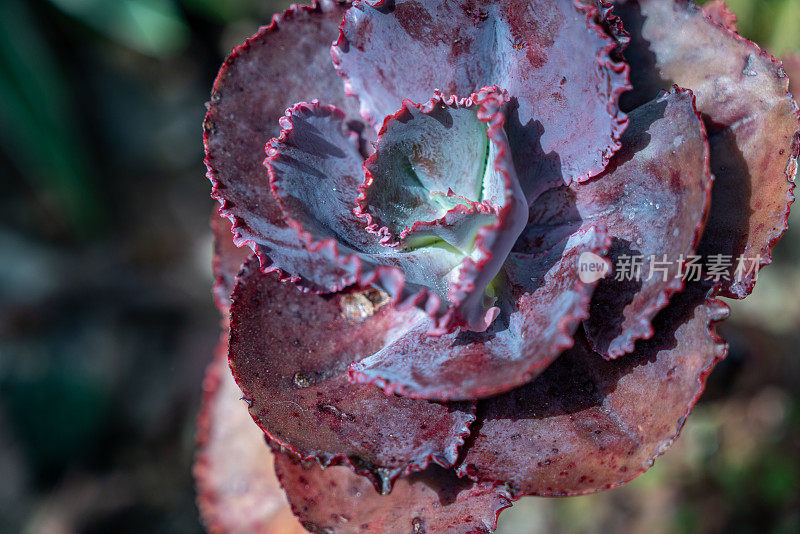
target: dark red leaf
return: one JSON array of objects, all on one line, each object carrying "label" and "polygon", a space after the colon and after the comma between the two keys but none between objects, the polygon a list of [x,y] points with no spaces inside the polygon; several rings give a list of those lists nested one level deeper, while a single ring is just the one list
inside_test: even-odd
[{"label": "dark red leaf", "polygon": [[572,346],[572,334],[580,322],[588,316],[588,305],[597,280],[586,284],[579,279],[578,260],[585,253],[604,255],[610,243],[606,233],[590,227],[579,231],[547,252],[536,256],[514,253],[504,267],[506,282],[498,289],[502,314],[485,333],[459,331],[446,336],[434,337],[427,336],[428,322],[420,323],[377,353],[351,365],[351,377],[357,381],[377,384],[389,393],[398,393],[412,397],[445,400],[458,400],[489,396],[506,391],[527,382],[544,370],[562,351]]},{"label": "dark red leaf", "polygon": [[459,471],[483,482],[508,482],[516,496],[529,495],[553,496],[581,494],[617,486],[646,471],[674,440],[702,391],[707,375],[726,352],[726,345],[715,335],[713,325],[727,316],[727,307],[720,301],[706,299],[706,290],[695,284],[673,298],[671,304],[655,319],[656,337],[638,343],[635,352],[625,358],[609,361],[592,351],[582,336],[576,336],[576,346],[562,356],[531,384],[495,398],[481,401],[475,441],[468,450]]},{"label": "dark red leaf", "polygon": [[[534,253],[547,247],[578,226],[603,224],[614,239],[611,249],[611,257],[618,272],[600,282],[594,294],[589,318],[585,322],[586,333],[595,350],[613,358],[631,351],[636,340],[652,336],[651,320],[668,302],[669,296],[683,287],[680,262],[694,252],[700,239],[710,201],[712,179],[708,166],[708,147],[704,128],[696,113],[692,95],[687,91],[679,90],[638,108],[630,113],[631,123],[622,138],[623,145],[604,173],[589,182],[551,190],[539,197],[532,207],[529,224],[514,249]],[[640,274],[634,272],[633,261],[641,263]]]},{"label": "dark red leaf", "polygon": [[300,291],[291,284],[280,283],[274,274],[261,273],[251,258],[240,276],[232,298],[231,317],[230,361],[234,376],[251,406],[251,414],[258,424],[276,442],[299,454],[303,459],[316,458],[323,464],[349,464],[358,472],[373,477],[385,491],[400,473],[423,469],[432,460],[444,466],[452,465],[474,416],[474,402],[445,405],[386,395],[372,386],[351,384],[347,379],[347,365],[379,350],[394,334],[395,329],[408,323],[407,315],[383,304],[377,291],[340,293],[326,297]]},{"label": "dark red leaf", "polygon": [[213,361],[208,367],[203,384],[203,405],[198,419],[197,444],[198,448],[193,471],[197,483],[198,503],[202,518],[208,531],[215,534],[302,534],[306,532],[292,514],[275,473],[272,455],[265,441],[265,436],[253,422],[241,397],[241,391],[234,381],[227,364],[227,330],[218,344]]},{"label": "dark red leaf", "polygon": [[[221,213],[232,221],[236,244],[240,246],[248,245],[256,251],[265,270],[283,270],[291,277],[319,259],[308,251],[296,237],[295,231],[286,224],[281,211],[270,193],[267,172],[262,163],[266,141],[279,134],[278,121],[288,107],[297,102],[318,98],[345,110],[353,120],[359,119],[354,99],[345,97],[341,80],[332,66],[329,48],[338,31],[338,25],[349,5],[328,0],[321,0],[313,6],[295,6],[274,18],[273,22],[233,51],[222,67],[214,83],[204,126],[204,135],[208,176],[212,183],[212,196],[221,202]],[[321,289],[309,281],[300,281],[306,288]]]},{"label": "dark red leaf", "polygon": [[227,314],[230,304],[230,296],[234,288],[235,278],[244,262],[251,253],[250,249],[236,247],[233,242],[230,220],[221,217],[218,210],[215,206],[212,213],[210,224],[212,230],[214,251],[213,262],[213,271],[214,277],[213,292],[216,305],[223,315]]},{"label": "dark red leaf", "polygon": [[787,92],[788,78],[780,63],[753,43],[712,21],[692,3],[685,0],[631,0],[619,5],[616,10],[631,35],[631,42],[624,55],[630,64],[634,90],[622,98],[623,109],[629,110],[652,99],[659,91],[675,83],[693,90],[697,98],[697,106],[707,124],[711,148],[711,169],[716,178],[710,215],[699,252],[706,256],[720,254],[733,257],[733,263],[720,289],[727,296],[742,298],[751,292],[759,267],[771,263],[771,249],[786,229],[796,167],[796,157],[799,151],[797,106]]},{"label": "dark red leaf", "polygon": [[[565,212],[564,225],[577,213],[584,225],[605,224],[614,239],[610,256],[619,272],[600,282],[592,300],[590,316],[585,322],[587,336],[594,348],[606,356],[614,358],[632,351],[636,340],[649,338],[653,333],[650,322],[657,312],[666,306],[671,295],[683,288],[682,262],[695,252],[701,237],[710,205],[713,179],[709,170],[708,144],[704,127],[697,115],[691,93],[680,90],[640,107],[630,113],[631,124],[623,137],[623,146],[611,161],[607,170],[591,182],[576,185],[541,199],[547,214],[553,212],[553,202]],[[633,268],[634,260],[642,263],[638,277]],[[542,221],[547,225],[553,224],[553,217]]]},{"label": "dark red leaf", "polygon": [[[503,1],[407,0],[383,0],[376,2],[357,1],[345,18],[340,39],[332,49],[336,65],[347,81],[346,89],[359,97],[362,114],[376,124],[397,109],[404,97],[420,103],[437,88],[448,94],[469,94],[481,87],[495,84],[508,90],[517,100],[517,109],[508,127],[520,179],[526,192],[542,180],[581,180],[600,172],[619,145],[617,141],[627,122],[616,106],[620,93],[628,88],[626,65],[612,61],[608,53],[617,46],[594,21],[597,10],[568,0]],[[545,161],[552,156],[558,159],[554,166]]]},{"label": "dark red leaf", "polygon": [[330,534],[354,534],[367,532],[425,534],[471,534],[490,533],[494,531],[500,511],[512,505],[506,490],[493,484],[476,484],[466,479],[458,479],[454,473],[435,466],[398,480],[391,494],[382,496],[365,480],[343,467],[331,467],[324,470],[313,464],[302,464],[284,455],[277,455],[274,465],[282,485],[287,492],[292,508],[309,531]]}]

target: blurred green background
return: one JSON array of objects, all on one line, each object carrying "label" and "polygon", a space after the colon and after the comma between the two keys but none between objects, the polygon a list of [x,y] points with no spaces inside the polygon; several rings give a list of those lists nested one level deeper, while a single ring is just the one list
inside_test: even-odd
[{"label": "blurred green background", "polygon": [[[205,103],[215,72],[230,49],[288,3],[274,0],[0,0],[0,413],[0,533],[200,532],[190,471],[202,373],[216,339],[218,317],[210,297],[209,182],[203,177],[201,130]],[[675,446],[647,474],[624,487],[596,495],[567,499],[524,499],[501,517],[500,533],[800,533],[800,358],[800,231],[793,232],[775,249],[776,264],[763,271],[754,296],[734,307],[732,319],[721,328],[731,343],[731,355],[713,373],[707,392]],[[742,33],[778,55],[800,52],[800,0],[731,0]]]}]

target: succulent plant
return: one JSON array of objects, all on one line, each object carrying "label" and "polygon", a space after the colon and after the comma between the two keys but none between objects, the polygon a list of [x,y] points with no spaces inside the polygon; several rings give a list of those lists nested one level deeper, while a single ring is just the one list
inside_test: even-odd
[{"label": "succulent plant", "polygon": [[[201,508],[212,532],[490,532],[500,511],[524,495],[570,496],[611,488],[644,473],[677,436],[713,367],[727,352],[714,327],[729,311],[719,296],[742,299],[752,291],[759,269],[771,261],[771,249],[785,231],[800,148],[798,113],[781,63],[736,33],[735,17],[717,0],[703,10],[685,0],[633,0],[611,4],[598,0],[389,0],[336,3],[325,0],[310,6],[293,6],[232,52],[214,83],[204,128],[208,173],[219,208],[212,221],[217,243],[215,292],[226,330],[207,385],[196,468]],[[279,515],[278,479],[300,524]],[[226,354],[236,382],[221,388]],[[234,400],[239,387],[254,424]]]}]

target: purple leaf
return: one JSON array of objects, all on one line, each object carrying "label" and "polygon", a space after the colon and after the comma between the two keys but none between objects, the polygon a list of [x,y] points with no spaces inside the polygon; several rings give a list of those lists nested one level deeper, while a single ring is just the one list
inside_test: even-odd
[{"label": "purple leaf", "polygon": [[280,122],[282,129],[279,137],[272,139],[267,145],[267,157],[265,164],[269,170],[271,191],[285,217],[286,223],[297,232],[297,240],[305,245],[315,259],[306,263],[303,270],[293,273],[304,279],[312,280],[327,292],[338,291],[357,281],[367,285],[377,266],[366,255],[382,252],[382,248],[373,236],[366,232],[361,221],[353,212],[358,194],[357,188],[364,182],[358,135],[346,130],[344,113],[336,108],[313,103],[297,103],[286,111]]},{"label": "purple leaf", "polygon": [[[478,332],[486,329],[498,312],[483,295],[525,224],[528,209],[515,175],[503,127],[505,119],[501,108],[507,99],[498,88],[488,87],[463,100],[437,95],[424,106],[405,102],[401,111],[386,120],[373,154],[365,165],[367,176],[357,183],[362,161],[356,140],[343,129],[344,115],[333,107],[299,103],[285,113],[280,137],[269,142],[267,161],[272,189],[288,223],[319,260],[299,275],[335,292],[355,282],[363,287],[373,283],[393,296],[402,305],[415,304],[436,317],[431,333],[444,334],[462,325]],[[349,275],[337,279],[340,270]],[[451,160],[445,154],[458,156]]]},{"label": "purple leaf", "polygon": [[215,207],[212,213],[210,224],[213,236],[213,273],[214,277],[213,292],[216,305],[223,315],[227,315],[230,304],[230,296],[234,288],[235,278],[244,262],[251,253],[250,249],[235,247],[232,238],[230,221],[219,214],[219,209]]},{"label": "purple leaf", "polygon": [[197,501],[204,524],[210,532],[232,534],[302,534],[306,532],[292,514],[276,476],[272,455],[265,441],[264,435],[253,422],[241,397],[241,391],[234,381],[227,364],[227,326],[207,371],[203,383],[203,404],[198,418],[197,443],[198,449],[193,469],[198,491]]},{"label": "purple leaf", "polygon": [[780,63],[753,43],[712,21],[692,3],[680,0],[632,0],[618,6],[617,11],[631,35],[631,43],[624,55],[632,67],[633,91],[622,98],[624,109],[630,109],[653,98],[657,92],[675,83],[693,90],[697,98],[697,106],[707,124],[711,148],[711,169],[716,178],[710,215],[699,253],[706,255],[721,254],[734,257],[733,265],[720,285],[724,295],[741,299],[752,291],[759,267],[771,263],[771,249],[786,229],[796,170],[796,157],[800,151],[800,141],[797,106],[787,91],[788,79]]},{"label": "purple leaf", "polygon": [[[520,143],[514,157],[525,192],[541,179],[581,180],[600,172],[618,145],[617,140],[627,121],[616,105],[620,94],[628,88],[626,66],[612,61],[608,54],[616,45],[594,21],[596,8],[576,5],[572,0],[559,0],[463,2],[452,0],[384,0],[376,2],[356,1],[345,17],[340,38],[332,50],[337,67],[347,81],[346,88],[360,99],[362,115],[377,124],[406,98],[420,102],[436,88],[448,94],[468,94],[483,86],[497,84],[516,97],[517,110],[508,137],[532,137],[539,143]],[[560,160],[552,176],[538,176],[543,155],[555,153]]]},{"label": "purple leaf", "polygon": [[[589,182],[551,191],[540,197],[531,209],[531,221],[516,248],[536,250],[548,242],[547,235],[554,239],[575,225],[605,225],[614,240],[610,255],[619,272],[600,282],[592,300],[590,316],[585,323],[587,336],[595,350],[613,358],[632,351],[636,340],[649,338],[653,333],[650,321],[668,303],[670,295],[683,288],[682,262],[695,252],[702,233],[710,202],[713,178],[708,169],[708,149],[705,130],[695,110],[692,93],[682,90],[673,93],[641,106],[630,113],[631,124],[622,139],[623,146],[612,159],[604,173]],[[634,263],[641,263],[638,274]]]},{"label": "purple leaf", "polygon": [[383,490],[388,490],[399,474],[424,469],[431,460],[445,466],[452,465],[474,416],[474,403],[444,405],[386,395],[375,387],[351,384],[347,379],[347,365],[375,352],[391,338],[395,329],[407,323],[407,315],[385,304],[378,291],[339,293],[330,297],[301,292],[291,284],[281,283],[274,274],[261,273],[251,258],[240,275],[232,298],[229,358],[234,375],[250,406],[252,416],[271,439],[306,459],[315,458],[323,464],[347,464],[361,474],[370,475]]},{"label": "purple leaf", "polygon": [[473,534],[494,532],[500,511],[512,505],[506,490],[493,484],[476,484],[466,479],[458,479],[453,472],[434,466],[399,480],[390,495],[381,495],[364,479],[341,467],[331,467],[324,470],[313,464],[304,465],[284,455],[277,455],[275,461],[276,470],[294,511],[308,531],[341,534],[372,532],[399,533]]},{"label": "purple leaf", "polygon": [[[212,196],[220,202],[221,214],[232,220],[236,246],[248,245],[257,253],[265,271],[280,270],[288,273],[285,278],[297,281],[296,274],[319,261],[296,237],[295,231],[286,224],[281,211],[270,193],[268,176],[263,164],[265,143],[279,133],[278,121],[288,107],[297,102],[320,98],[345,110],[356,123],[359,116],[352,98],[345,98],[341,80],[332,66],[329,48],[348,5],[322,0],[313,6],[296,6],[273,18],[273,22],[233,51],[220,70],[213,87],[204,126],[204,136],[208,177],[212,183]],[[300,280],[300,284],[308,289],[321,290],[319,286],[307,280]],[[303,68],[298,68],[298,58],[302,58]]]},{"label": "purple leaf", "polygon": [[672,303],[655,318],[656,336],[647,341],[638,342],[635,352],[625,358],[609,361],[592,351],[582,336],[576,336],[576,346],[562,356],[531,384],[495,398],[481,401],[475,441],[467,451],[458,471],[482,482],[507,482],[517,497],[524,495],[557,496],[581,494],[617,486],[643,473],[677,436],[692,407],[701,393],[707,376],[726,351],[726,346],[713,332],[713,325],[727,316],[728,308],[720,301],[706,299],[706,289],[693,285],[674,297]]},{"label": "purple leaf", "polygon": [[444,400],[457,400],[491,396],[511,389],[527,382],[544,370],[562,351],[572,346],[572,334],[580,322],[588,316],[588,306],[596,282],[584,283],[579,279],[578,260],[584,252],[603,256],[610,243],[605,232],[587,228],[577,232],[566,241],[541,255],[512,254],[504,267],[506,281],[498,288],[503,313],[490,329],[482,333],[460,331],[441,337],[427,336],[428,321],[420,323],[375,354],[351,365],[351,379],[358,382],[374,383],[389,393],[397,393],[411,397]]}]

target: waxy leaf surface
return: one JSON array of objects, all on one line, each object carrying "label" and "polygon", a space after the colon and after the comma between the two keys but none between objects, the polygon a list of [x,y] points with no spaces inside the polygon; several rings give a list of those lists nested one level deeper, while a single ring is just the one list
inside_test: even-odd
[{"label": "waxy leaf surface", "polygon": [[694,285],[674,297],[670,305],[655,319],[656,336],[638,343],[635,351],[624,358],[608,361],[593,351],[582,336],[576,336],[576,346],[564,354],[531,384],[495,398],[480,401],[476,437],[459,468],[460,474],[467,474],[479,481],[507,482],[516,496],[527,495],[553,496],[581,494],[617,486],[644,472],[677,436],[685,420],[702,391],[707,376],[716,362],[724,356],[726,347],[713,331],[713,325],[727,316],[727,308],[722,302],[706,299],[704,288]]},{"label": "waxy leaf surface", "polygon": [[[514,148],[519,177],[526,192],[536,190],[538,181],[562,179],[567,183],[599,173],[615,149],[626,122],[616,104],[621,92],[627,88],[626,67],[609,59],[615,43],[593,22],[595,9],[567,0],[501,1],[411,0],[385,0],[377,2],[356,1],[343,22],[341,37],[332,50],[337,67],[347,81],[347,89],[359,98],[362,114],[375,124],[394,111],[405,98],[421,102],[436,88],[447,94],[469,94],[483,86],[497,84],[516,98],[516,111],[509,127],[509,138],[535,142],[518,142]],[[559,159],[556,166],[545,165],[547,156]]]},{"label": "waxy leaf surface", "polygon": [[[484,291],[495,276],[526,222],[527,206],[514,171],[503,126],[505,118],[501,109],[508,99],[498,87],[488,87],[462,100],[437,95],[424,105],[405,102],[399,112],[387,118],[377,140],[376,151],[364,165],[355,136],[345,131],[343,112],[327,105],[298,103],[286,112],[280,137],[269,142],[267,162],[272,191],[289,224],[318,260],[310,272],[300,272],[301,277],[315,280],[331,292],[356,282],[362,287],[373,284],[387,291],[399,304],[413,304],[430,312],[436,320],[430,332],[443,335],[462,325],[478,332],[486,329],[499,311],[484,299]],[[460,167],[442,158],[445,152],[459,155]],[[345,278],[338,277],[341,270],[349,273]],[[366,174],[359,182],[363,163]]]},{"label": "waxy leaf surface", "polygon": [[500,316],[486,332],[459,332],[441,337],[427,336],[428,324],[422,322],[373,355],[351,365],[351,378],[358,382],[376,383],[387,392],[428,399],[455,400],[485,397],[506,391],[527,382],[541,372],[564,350],[572,346],[572,335],[576,328],[588,315],[588,305],[597,281],[585,283],[579,279],[578,260],[584,252],[603,256],[611,243],[605,231],[589,227],[577,232],[545,253],[537,255],[513,253],[504,266],[504,281],[498,283],[498,301],[502,311]]},{"label": "waxy leaf surface", "polygon": [[617,272],[601,281],[593,297],[589,317],[585,322],[587,336],[595,349],[612,358],[631,352],[636,340],[649,338],[653,333],[650,321],[668,302],[669,296],[683,288],[682,268],[698,245],[710,204],[713,179],[709,171],[708,146],[704,127],[697,115],[691,92],[679,90],[639,107],[629,114],[631,122],[622,139],[623,145],[600,176],[588,182],[551,190],[544,194],[532,205],[530,222],[514,249],[534,253],[577,226],[604,225],[613,239],[610,257]]},{"label": "waxy leaf surface", "polygon": [[760,267],[771,262],[771,249],[786,229],[797,165],[795,158],[799,152],[797,105],[787,92],[788,78],[780,63],[753,43],[713,21],[692,3],[684,0],[633,0],[629,2],[619,2],[615,10],[631,35],[631,42],[624,54],[631,67],[633,91],[623,96],[621,104],[627,111],[654,98],[659,91],[677,84],[692,90],[696,96],[698,109],[706,122],[711,146],[711,169],[717,182],[713,190],[712,208],[699,252],[705,256],[720,254],[733,258],[725,280],[718,283],[726,297],[743,298],[751,292]]},{"label": "waxy leaf surface", "polygon": [[395,533],[489,534],[495,530],[499,511],[512,505],[507,491],[493,484],[477,484],[467,479],[458,479],[453,472],[434,466],[399,480],[390,495],[381,495],[364,479],[342,467],[331,467],[324,470],[313,464],[302,464],[285,455],[276,456],[275,467],[282,485],[286,491],[293,509],[309,531],[333,534],[354,534],[366,532]]},{"label": "waxy leaf surface", "polygon": [[322,464],[348,464],[360,473],[371,476],[384,492],[401,473],[422,470],[431,460],[445,466],[452,465],[474,416],[474,403],[444,405],[387,395],[372,386],[351,384],[347,379],[347,365],[379,350],[407,320],[403,314],[377,300],[378,292],[340,293],[327,297],[301,292],[291,284],[281,283],[274,274],[261,273],[251,258],[240,276],[232,298],[229,358],[234,375],[248,402],[254,419],[273,440],[306,459],[315,457]]},{"label": "waxy leaf surface", "polygon": [[321,290],[320,285],[309,280],[298,280],[297,272],[312,272],[319,259],[298,240],[294,229],[288,226],[278,205],[270,193],[268,174],[263,165],[266,142],[280,132],[279,121],[287,108],[298,102],[317,98],[347,111],[356,128],[360,123],[354,99],[345,97],[341,80],[330,61],[330,43],[337,36],[338,26],[348,5],[322,0],[313,6],[296,6],[275,17],[272,23],[233,51],[220,70],[213,87],[204,126],[204,136],[208,176],[212,183],[212,196],[220,201],[221,213],[234,222],[234,235],[237,246],[250,246],[258,255],[264,271],[281,270],[286,277],[297,281],[306,288]]}]

